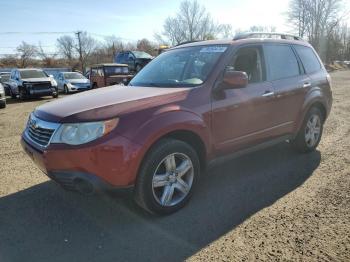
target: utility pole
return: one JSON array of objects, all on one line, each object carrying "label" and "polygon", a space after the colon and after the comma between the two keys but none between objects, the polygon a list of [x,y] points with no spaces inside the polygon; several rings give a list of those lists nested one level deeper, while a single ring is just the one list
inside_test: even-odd
[{"label": "utility pole", "polygon": [[85,71],[82,54],[81,40],[80,35],[82,32],[83,31],[79,31],[75,33],[77,35],[79,48],[79,59],[81,64],[81,68],[83,75],[85,72],[83,71]]},{"label": "utility pole", "polygon": [[114,41],[113,42],[112,47],[113,51],[112,49],[113,55],[112,64],[115,60],[115,57],[116,53]]}]

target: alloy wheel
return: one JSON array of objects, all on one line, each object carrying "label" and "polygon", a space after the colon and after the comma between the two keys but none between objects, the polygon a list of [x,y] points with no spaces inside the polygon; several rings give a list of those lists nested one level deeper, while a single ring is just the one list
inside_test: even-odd
[{"label": "alloy wheel", "polygon": [[316,145],[320,137],[321,131],[321,121],[320,117],[316,114],[312,114],[314,115],[311,115],[306,125],[305,132],[305,141],[308,147],[312,147]]},{"label": "alloy wheel", "polygon": [[152,187],[153,195],[156,201],[162,206],[173,206],[179,203],[186,198],[189,193],[191,189],[194,177],[194,169],[193,164],[190,158],[186,155],[182,153],[172,153],[164,158],[157,167],[152,180]]}]

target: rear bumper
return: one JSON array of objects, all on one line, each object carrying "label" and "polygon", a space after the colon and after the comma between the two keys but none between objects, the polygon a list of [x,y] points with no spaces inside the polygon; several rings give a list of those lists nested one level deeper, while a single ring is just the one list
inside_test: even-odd
[{"label": "rear bumper", "polygon": [[21,144],[24,150],[38,167],[49,177],[68,189],[75,190],[85,193],[103,191],[113,189],[132,187],[135,181],[139,165],[141,161],[140,157],[141,147],[126,138],[119,136],[107,138],[98,143],[91,143],[91,145],[82,147],[76,147],[59,144],[52,144],[42,151],[24,137],[22,135]]}]

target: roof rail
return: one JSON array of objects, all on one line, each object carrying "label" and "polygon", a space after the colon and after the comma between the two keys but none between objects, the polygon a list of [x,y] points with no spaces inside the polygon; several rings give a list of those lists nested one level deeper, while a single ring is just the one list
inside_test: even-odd
[{"label": "roof rail", "polygon": [[238,40],[252,38],[266,38],[292,40],[304,41],[301,37],[290,34],[285,33],[267,32],[247,32],[245,33],[237,34],[234,38],[233,40]]},{"label": "roof rail", "polygon": [[177,46],[175,47],[179,46],[191,43],[200,42],[204,40],[191,40],[193,41],[188,41],[182,42],[174,46]]}]

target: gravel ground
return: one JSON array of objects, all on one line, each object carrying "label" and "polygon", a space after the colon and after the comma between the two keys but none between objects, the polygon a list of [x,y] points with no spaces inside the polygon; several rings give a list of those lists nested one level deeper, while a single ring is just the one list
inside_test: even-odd
[{"label": "gravel ground", "polygon": [[317,152],[305,155],[295,154],[286,143],[230,161],[212,169],[203,178],[197,191],[189,205],[174,215],[166,217],[153,217],[145,213],[134,204],[128,192],[88,197],[63,190],[39,171],[21,149],[19,139],[29,113],[38,105],[51,100],[45,99],[20,103],[10,100],[7,108],[0,111],[0,261],[181,261],[186,259],[194,261],[250,261],[254,260],[275,261],[350,261],[350,74],[350,70],[332,73],[334,104],[331,114],[326,124],[322,141]]}]

